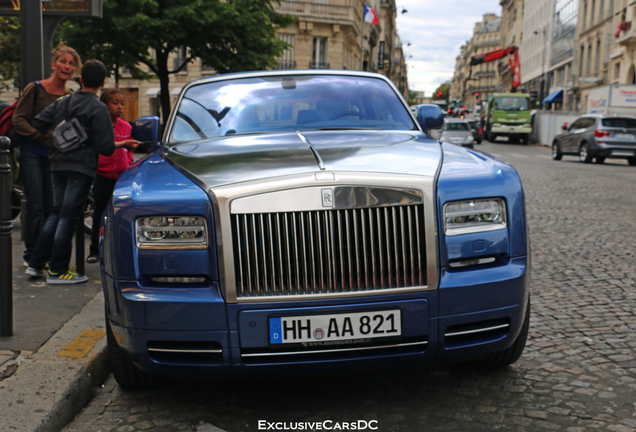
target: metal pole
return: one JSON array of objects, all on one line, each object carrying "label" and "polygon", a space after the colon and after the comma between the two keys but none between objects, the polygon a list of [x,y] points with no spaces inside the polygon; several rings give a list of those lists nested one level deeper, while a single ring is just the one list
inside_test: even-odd
[{"label": "metal pole", "polygon": [[10,157],[10,139],[4,136],[0,137],[0,336],[13,336],[12,264],[12,229],[13,227],[11,209],[11,191],[12,183]]},{"label": "metal pole", "polygon": [[42,2],[38,1],[22,1],[20,14],[21,18],[21,89],[23,90],[29,83],[44,78],[43,55],[43,39]]}]

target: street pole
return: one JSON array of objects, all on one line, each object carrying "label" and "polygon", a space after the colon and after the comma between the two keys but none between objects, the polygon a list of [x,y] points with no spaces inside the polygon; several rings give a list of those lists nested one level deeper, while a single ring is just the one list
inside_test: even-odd
[{"label": "street pole", "polygon": [[22,1],[20,9],[21,41],[21,76],[20,89],[22,90],[30,83],[44,78],[43,51],[43,31],[42,8],[42,2],[38,1]]},{"label": "street pole", "polygon": [[0,136],[0,252],[0,336],[13,336],[13,304],[12,291],[13,287],[12,274],[12,229],[13,227],[11,209],[11,191],[12,185],[10,157],[10,139],[4,136]]}]

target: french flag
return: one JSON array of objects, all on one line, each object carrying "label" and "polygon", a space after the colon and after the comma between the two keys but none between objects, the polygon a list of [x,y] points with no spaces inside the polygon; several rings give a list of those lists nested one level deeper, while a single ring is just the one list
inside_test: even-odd
[{"label": "french flag", "polygon": [[369,7],[366,5],[364,5],[364,12],[363,21],[369,23],[373,25],[379,25],[379,20],[377,15],[374,9]]}]

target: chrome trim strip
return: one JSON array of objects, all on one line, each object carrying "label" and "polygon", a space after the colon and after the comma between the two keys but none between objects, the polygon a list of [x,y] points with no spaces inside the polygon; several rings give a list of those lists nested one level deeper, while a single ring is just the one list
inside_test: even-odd
[{"label": "chrome trim strip", "polygon": [[502,324],[502,325],[485,328],[463,331],[461,332],[445,333],[445,338],[471,334],[482,333],[490,331],[497,330],[510,327],[510,324]]},{"label": "chrome trim strip", "polygon": [[270,357],[285,356],[298,355],[317,354],[330,353],[347,352],[371,350],[393,348],[397,348],[421,345],[428,346],[428,341],[422,341],[420,342],[416,342],[397,344],[380,346],[348,348],[325,350],[306,351],[298,352],[289,352],[267,353],[263,353],[241,354],[241,357],[251,358],[258,357]]},{"label": "chrome trim strip", "polygon": [[[299,191],[298,188],[293,188],[238,198],[231,201],[231,214],[281,213],[288,212],[319,211],[328,209],[322,203],[322,190],[325,186],[316,185],[315,177],[311,183]],[[340,209],[373,208],[391,206],[422,204],[424,200],[421,191],[411,188],[401,188],[372,186],[338,185],[334,186],[330,185],[333,190],[333,206],[328,208],[336,210]]]},{"label": "chrome trim strip", "polygon": [[148,352],[155,352],[178,353],[187,353],[218,354],[222,354],[223,350],[221,349],[212,349],[208,350],[194,349],[191,350],[187,349],[170,349],[152,348],[148,348]]},{"label": "chrome trim strip", "polygon": [[299,137],[308,147],[313,154],[316,159],[318,165],[321,170],[326,170],[325,164],[320,155],[311,144],[307,138],[302,134],[302,133],[298,132],[297,133]]}]

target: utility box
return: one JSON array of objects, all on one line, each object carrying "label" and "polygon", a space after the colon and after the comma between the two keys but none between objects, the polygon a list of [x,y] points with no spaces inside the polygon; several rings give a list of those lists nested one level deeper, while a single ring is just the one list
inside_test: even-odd
[{"label": "utility box", "polygon": [[586,113],[609,114],[615,114],[636,116],[636,85],[628,84],[616,84],[610,85],[600,86],[589,90]]}]

